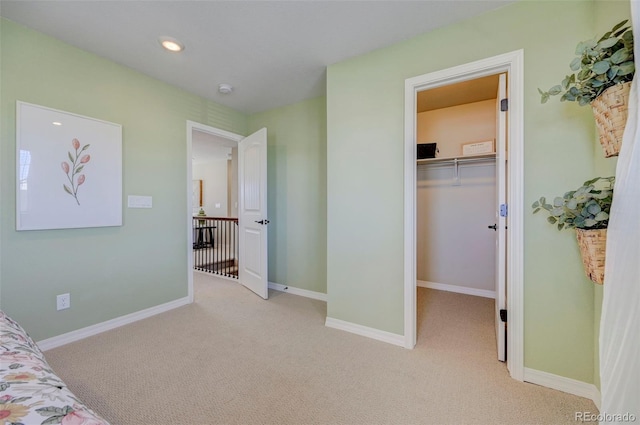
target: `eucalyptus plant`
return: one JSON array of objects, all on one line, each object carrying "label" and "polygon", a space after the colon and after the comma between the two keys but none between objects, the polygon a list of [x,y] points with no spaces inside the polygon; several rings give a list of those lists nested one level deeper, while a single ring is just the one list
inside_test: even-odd
[{"label": "eucalyptus plant", "polygon": [[635,72],[633,43],[633,34],[630,26],[626,26],[628,20],[624,20],[616,25],[599,39],[595,39],[579,42],[574,53],[578,56],[570,63],[570,68],[574,73],[566,76],[561,84],[553,86],[547,92],[537,89],[541,95],[541,102],[546,103],[551,96],[560,95],[560,101],[576,101],[581,106],[589,104],[605,90],[609,87],[631,81]]},{"label": "eucalyptus plant", "polygon": [[613,194],[613,188],[615,181],[615,177],[598,177],[584,182],[582,186],[575,190],[567,192],[561,197],[556,197],[551,204],[547,203],[546,198],[542,197],[532,204],[533,214],[543,210],[547,211],[549,215],[547,219],[549,223],[556,225],[558,230],[574,228],[583,229],[607,229]]}]

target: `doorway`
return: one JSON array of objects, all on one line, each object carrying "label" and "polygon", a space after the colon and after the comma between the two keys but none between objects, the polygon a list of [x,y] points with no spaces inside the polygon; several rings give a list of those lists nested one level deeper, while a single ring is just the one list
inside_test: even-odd
[{"label": "doorway", "polygon": [[[496,205],[496,233],[502,232],[507,247],[504,267],[497,266],[496,275],[502,273],[506,287],[496,290],[497,297],[501,291],[505,303],[510,308],[502,314],[508,318],[506,353],[508,370],[514,379],[523,380],[523,305],[522,270],[523,256],[522,219],[523,137],[522,133],[523,111],[523,51],[521,50],[475,62],[407,79],[405,85],[405,224],[404,232],[405,248],[405,276],[404,281],[405,303],[405,347],[414,348],[417,338],[416,312],[417,290],[416,243],[417,215],[416,184],[417,178],[416,155],[417,118],[416,113],[418,93],[428,90],[499,74],[508,74],[509,112],[506,124],[509,149],[496,140],[496,165],[502,161],[509,164],[510,174],[501,178],[506,187],[505,196],[510,201],[501,208]],[[508,210],[509,232],[505,231]],[[499,306],[496,310],[496,316],[502,316]]]},{"label": "doorway", "polygon": [[[264,128],[246,137],[199,123],[187,121],[187,192],[187,196],[188,298],[193,302],[193,272],[196,255],[194,251],[217,253],[210,262],[212,270],[218,275],[226,276],[230,260],[237,265],[237,278],[240,283],[264,299],[268,299],[267,265],[268,261],[267,200],[267,130]],[[208,157],[204,163],[194,164],[195,153],[201,158]],[[236,245],[232,250],[227,247],[229,241]],[[201,174],[195,177],[194,170]],[[217,190],[207,191],[209,187]],[[224,273],[217,273],[220,268]]]},{"label": "doorway", "polygon": [[[416,196],[417,286],[493,299],[497,309],[505,309],[504,297],[497,297],[499,287],[504,287],[504,274],[497,271],[505,265],[504,218],[495,219],[496,204],[507,204],[503,198],[506,173],[500,172],[499,161],[504,161],[504,155],[499,154],[506,144],[504,128],[507,112],[500,109],[500,100],[505,98],[506,74],[497,74],[420,91],[417,95],[416,124],[416,139],[418,146]],[[468,319],[469,323],[495,327],[497,356],[500,361],[506,360],[505,343],[505,323],[498,318],[494,326],[490,326],[494,315],[484,308],[477,311],[480,315]],[[420,155],[424,149],[435,145],[437,150],[426,155]],[[433,292],[419,289],[420,299]],[[461,303],[468,298],[457,296]],[[486,305],[490,305],[489,300],[483,300]],[[425,312],[418,310],[418,316]]]}]

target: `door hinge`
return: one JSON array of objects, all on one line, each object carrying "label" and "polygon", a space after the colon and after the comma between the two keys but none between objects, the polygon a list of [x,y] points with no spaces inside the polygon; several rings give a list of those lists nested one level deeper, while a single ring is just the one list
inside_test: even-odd
[{"label": "door hinge", "polygon": [[508,205],[506,204],[501,204],[499,210],[501,218],[502,217],[507,217],[508,213]]},{"label": "door hinge", "polygon": [[505,323],[507,323],[507,310],[505,309],[500,309],[499,314],[500,312],[500,320]]},{"label": "door hinge", "polygon": [[508,100],[507,98],[500,100],[500,110],[504,112],[504,111],[508,111]]}]

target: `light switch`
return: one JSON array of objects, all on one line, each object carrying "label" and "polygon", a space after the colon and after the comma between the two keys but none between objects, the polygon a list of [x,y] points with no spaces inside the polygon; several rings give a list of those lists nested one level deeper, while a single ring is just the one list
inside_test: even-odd
[{"label": "light switch", "polygon": [[144,196],[128,195],[128,208],[152,208],[152,196]]}]

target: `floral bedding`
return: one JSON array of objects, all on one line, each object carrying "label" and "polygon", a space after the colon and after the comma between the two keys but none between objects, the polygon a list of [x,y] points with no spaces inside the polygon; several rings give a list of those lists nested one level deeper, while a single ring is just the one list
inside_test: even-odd
[{"label": "floral bedding", "polygon": [[108,425],[108,423],[82,403],[55,374],[46,361],[40,349],[19,324],[0,310],[0,425],[48,425],[52,424],[73,425]]}]

